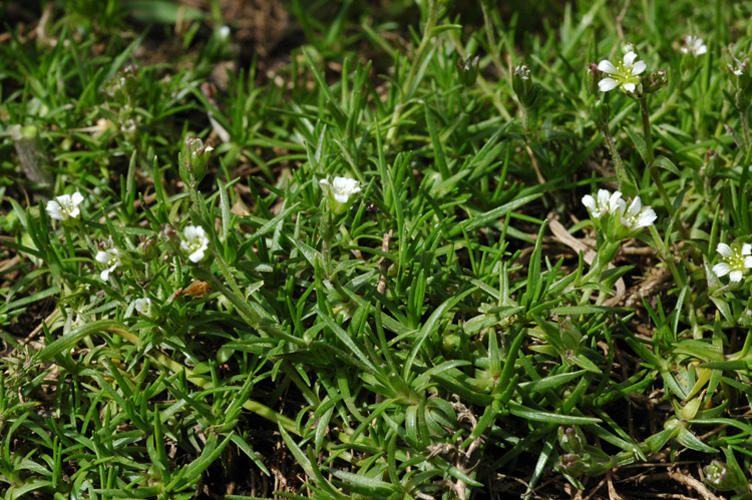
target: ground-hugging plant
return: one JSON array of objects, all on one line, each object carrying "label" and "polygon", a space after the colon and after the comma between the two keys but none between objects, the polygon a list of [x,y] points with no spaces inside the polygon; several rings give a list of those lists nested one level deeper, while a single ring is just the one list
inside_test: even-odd
[{"label": "ground-hugging plant", "polygon": [[[244,64],[242,19],[229,19],[218,1],[208,14],[161,4],[163,35],[111,31],[127,3],[103,2],[101,20],[73,29],[87,2],[52,5],[34,40],[16,27],[0,45],[0,144],[3,231],[0,334],[7,347],[0,363],[0,491],[5,498],[347,498],[567,498],[577,495],[632,495],[640,467],[669,472],[645,493],[749,497],[752,321],[749,188],[749,45],[732,13],[720,5],[711,17],[698,13],[679,21],[660,6],[630,6],[620,15],[604,2],[581,2],[523,32],[525,5],[511,16],[484,0],[467,12],[440,0],[428,0],[404,11],[406,22],[379,23],[362,5],[290,7],[301,47],[228,74],[230,64]],[[140,62],[164,36],[159,63]]]}]

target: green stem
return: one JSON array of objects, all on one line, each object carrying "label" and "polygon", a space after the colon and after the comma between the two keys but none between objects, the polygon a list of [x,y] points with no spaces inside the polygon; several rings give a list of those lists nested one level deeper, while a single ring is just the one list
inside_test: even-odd
[{"label": "green stem", "polygon": [[499,75],[503,75],[506,71],[499,56],[500,50],[497,49],[497,45],[494,28],[488,8],[486,0],[482,0],[480,1],[484,22],[484,28],[487,39],[488,47],[493,61],[498,71]]},{"label": "green stem", "polygon": [[668,212],[672,222],[671,225],[678,228],[681,232],[684,239],[689,239],[689,235],[688,231],[680,221],[666,190],[656,166],[654,152],[650,123],[650,118],[646,95],[639,98],[642,121],[644,138],[646,145],[647,154],[646,163],[649,173]]},{"label": "green stem", "polygon": [[[289,432],[299,436],[300,434],[294,421],[276,412],[270,408],[260,403],[249,399],[244,402],[242,406],[246,409],[282,427]],[[158,363],[167,368],[174,373],[184,372],[187,380],[199,387],[205,389],[209,389],[213,387],[211,382],[203,377],[197,376],[190,369],[166,356],[158,351],[152,350],[151,355]],[[130,331],[123,325],[109,326],[103,329],[117,335],[137,346],[139,342],[138,336]]]},{"label": "green stem", "polygon": [[428,15],[422,38],[409,72],[403,91],[405,99],[395,106],[389,130],[387,133],[387,143],[392,143],[398,131],[399,127],[398,123],[405,105],[411,98],[411,90],[419,68],[426,51],[430,45],[431,36],[430,34],[436,23],[438,16],[439,4],[437,0],[430,0]]}]

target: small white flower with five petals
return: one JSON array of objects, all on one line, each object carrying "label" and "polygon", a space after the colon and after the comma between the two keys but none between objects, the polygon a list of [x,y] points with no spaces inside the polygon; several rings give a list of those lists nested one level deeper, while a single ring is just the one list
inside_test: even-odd
[{"label": "small white flower with five petals", "polygon": [[95,257],[96,261],[102,264],[107,268],[100,272],[100,278],[104,281],[108,280],[110,274],[118,267],[122,264],[120,251],[115,246],[103,250],[99,250]]},{"label": "small white flower with five petals", "polygon": [[616,213],[621,207],[622,211],[625,204],[625,202],[621,199],[622,193],[616,190],[612,195],[607,189],[600,189],[597,194],[596,198],[590,195],[586,195],[582,198],[582,202],[589,211],[591,218],[596,219],[607,213]]},{"label": "small white flower with five petals", "polygon": [[657,219],[657,215],[651,207],[643,207],[639,196],[637,196],[630,204],[626,211],[622,210],[621,221],[623,225],[631,229],[641,229],[650,226]]},{"label": "small white flower with five petals", "polygon": [[703,39],[693,35],[688,35],[683,39],[684,46],[680,48],[680,51],[685,54],[690,54],[696,57],[707,53],[707,47],[704,43]]},{"label": "small white flower with five petals", "polygon": [[199,226],[191,226],[186,227],[183,232],[180,245],[181,249],[187,253],[190,261],[196,263],[200,262],[205,258],[209,243],[209,240],[203,228]]},{"label": "small white flower with five petals", "polygon": [[728,274],[731,282],[737,282],[741,281],[747,269],[752,268],[752,244],[744,243],[741,247],[732,247],[725,243],[719,243],[717,246],[717,251],[720,255],[723,261],[713,266],[712,271],[716,276],[721,277]]},{"label": "small white flower with five petals", "polygon": [[638,56],[633,50],[626,53],[622,59],[617,58],[615,64],[608,60],[602,60],[598,65],[598,70],[609,75],[599,81],[599,89],[605,93],[619,86],[624,92],[635,92],[640,84],[642,80],[639,75],[645,71],[647,67],[645,61],[637,61]]},{"label": "small white flower with five petals", "polygon": [[355,195],[361,192],[361,186],[359,181],[351,178],[337,176],[331,182],[326,178],[320,180],[319,184],[327,199],[330,210],[336,215],[340,215],[346,211],[351,205]]},{"label": "small white flower with five petals", "polygon": [[80,211],[80,206],[84,199],[83,195],[77,191],[73,195],[65,194],[57,197],[53,200],[48,201],[46,205],[46,210],[50,218],[63,221],[70,219],[78,218]]},{"label": "small white flower with five petals", "polygon": [[152,301],[147,297],[142,298],[134,300],[134,308],[138,313],[140,315],[148,317],[152,317]]}]

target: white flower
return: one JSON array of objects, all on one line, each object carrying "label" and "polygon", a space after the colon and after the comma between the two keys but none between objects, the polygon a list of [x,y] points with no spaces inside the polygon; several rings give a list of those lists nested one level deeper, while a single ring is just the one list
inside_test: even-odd
[{"label": "white flower", "polygon": [[346,212],[354,201],[354,196],[361,192],[360,182],[354,179],[346,177],[335,177],[331,182],[326,178],[319,181],[320,187],[326,196],[329,209],[336,215],[340,215]]},{"label": "white flower", "polygon": [[731,282],[737,282],[741,281],[746,270],[752,267],[752,244],[744,244],[740,247],[732,247],[725,243],[719,243],[717,246],[717,251],[720,255],[723,261],[713,266],[712,271],[716,276],[721,277],[728,274]]},{"label": "white flower", "polygon": [[350,197],[360,192],[361,191],[360,182],[351,178],[338,176],[330,183],[328,179],[321,179],[319,182],[321,189],[332,195],[337,202],[343,204],[348,203]]},{"label": "white flower", "polygon": [[231,31],[230,27],[226,25],[224,25],[219,28],[218,33],[219,36],[221,40],[225,40],[229,38]]},{"label": "white flower", "polygon": [[134,300],[134,308],[140,315],[148,317],[152,317],[152,305],[151,300],[147,297],[142,298]]},{"label": "white flower", "polygon": [[78,191],[71,195],[65,194],[57,197],[53,200],[48,201],[46,207],[46,211],[51,218],[63,221],[70,218],[78,218],[80,211],[79,207],[85,198]]},{"label": "white flower", "polygon": [[684,46],[680,48],[680,51],[685,54],[690,54],[696,57],[707,53],[707,47],[704,43],[702,38],[697,37],[693,35],[687,35],[684,39]]},{"label": "white flower", "polygon": [[205,253],[208,248],[209,240],[203,228],[198,226],[187,226],[184,230],[180,245],[181,249],[189,254],[188,259],[196,264],[205,258]]},{"label": "white flower", "polygon": [[621,199],[622,193],[616,190],[612,195],[608,190],[600,189],[597,194],[597,199],[590,195],[586,195],[582,198],[582,202],[589,211],[591,218],[596,219],[607,213],[616,213],[620,210],[624,211],[625,201]]},{"label": "white flower", "polygon": [[599,82],[599,89],[605,93],[619,86],[626,92],[635,92],[642,79],[639,75],[645,71],[647,64],[643,61],[636,61],[638,55],[633,51],[629,51],[624,55],[623,59],[616,58],[616,64],[611,63],[609,60],[602,60],[598,65],[598,70],[611,76],[603,78]]},{"label": "white flower", "polygon": [[94,259],[99,263],[103,264],[108,268],[100,272],[100,277],[103,281],[107,281],[111,273],[122,264],[120,251],[114,247],[103,250],[99,250]]},{"label": "white flower", "polygon": [[651,207],[643,207],[639,196],[637,196],[631,203],[625,213],[624,209],[620,210],[622,224],[631,229],[640,229],[650,226],[657,219],[657,215]]}]

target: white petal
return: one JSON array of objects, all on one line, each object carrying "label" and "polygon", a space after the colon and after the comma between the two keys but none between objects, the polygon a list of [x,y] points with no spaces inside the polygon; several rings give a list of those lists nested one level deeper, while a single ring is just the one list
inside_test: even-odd
[{"label": "white petal", "polygon": [[595,199],[590,195],[585,195],[582,199],[583,204],[588,210],[592,212],[596,211],[596,206]]},{"label": "white petal", "polygon": [[744,267],[747,268],[752,268],[752,256],[749,256],[744,258]]},{"label": "white petal", "polygon": [[610,61],[606,60],[602,60],[598,65],[598,70],[609,74],[613,74],[617,72],[615,67]]},{"label": "white petal", "polygon": [[735,270],[730,273],[729,274],[729,278],[731,282],[738,282],[742,280],[743,276],[743,272],[739,270]]},{"label": "white petal", "polygon": [[650,226],[657,218],[656,214],[652,208],[647,208],[641,213],[637,219],[636,224],[636,228],[641,228]]},{"label": "white petal", "polygon": [[634,62],[637,58],[638,57],[636,53],[632,51],[631,51],[627,53],[626,53],[623,59],[624,64],[627,66],[632,66]]},{"label": "white petal", "polygon": [[608,77],[602,79],[598,82],[599,90],[603,92],[607,92],[617,87],[618,85],[618,81]]},{"label": "white petal", "polygon": [[201,248],[194,252],[189,256],[189,260],[190,260],[195,263],[197,263],[204,259],[204,250],[205,249]]},{"label": "white petal", "polygon": [[625,208],[626,204],[622,198],[622,193],[616,190],[611,196],[609,200],[609,212],[615,214],[619,213],[623,213]]},{"label": "white petal", "polygon": [[100,276],[100,277],[103,281],[107,281],[110,273],[112,271],[109,269],[108,269],[101,271]]},{"label": "white petal", "polygon": [[630,204],[627,212],[629,216],[633,217],[637,215],[641,210],[642,208],[641,201],[639,196],[637,196]]},{"label": "white petal", "polygon": [[694,51],[696,56],[702,55],[707,53],[707,46],[705,45],[702,45]]},{"label": "white petal", "polygon": [[712,270],[715,275],[719,277],[725,276],[727,274],[731,271],[731,267],[728,264],[724,263],[720,263],[713,266]]},{"label": "white petal", "polygon": [[636,88],[636,87],[634,83],[626,83],[622,85],[622,87],[623,89],[628,92],[634,92]]},{"label": "white petal", "polygon": [[727,258],[733,256],[733,252],[731,248],[728,244],[724,243],[718,243],[717,247],[717,251],[722,257],[726,257]]},{"label": "white petal", "polygon": [[107,252],[101,250],[99,251],[98,251],[95,257],[95,260],[100,263],[105,264],[109,262],[110,258],[110,254]]},{"label": "white petal", "polygon": [[72,196],[72,201],[74,205],[79,205],[83,202],[84,198],[82,194],[80,192],[76,191]]},{"label": "white petal", "polygon": [[689,54],[690,53],[690,49],[687,47],[682,47],[681,46],[680,51],[685,54]]},{"label": "white petal", "polygon": [[46,210],[50,218],[58,220],[65,220],[65,217],[61,210],[61,206],[58,202],[54,200],[47,201]]},{"label": "white petal", "polygon": [[597,194],[598,200],[598,205],[600,209],[604,208],[608,206],[608,202],[611,196],[611,194],[608,190],[604,189],[600,189]]},{"label": "white petal", "polygon": [[647,67],[645,62],[643,61],[637,61],[639,62],[635,63],[632,69],[632,75],[638,75],[645,71],[646,67]]},{"label": "white petal", "polygon": [[329,187],[330,185],[330,183],[328,179],[326,178],[322,178],[324,179],[319,180],[319,183],[322,188],[325,186]]},{"label": "white petal", "polygon": [[741,254],[742,256],[751,255],[752,255],[752,244],[746,243],[742,245]]}]

